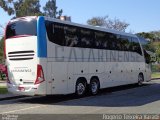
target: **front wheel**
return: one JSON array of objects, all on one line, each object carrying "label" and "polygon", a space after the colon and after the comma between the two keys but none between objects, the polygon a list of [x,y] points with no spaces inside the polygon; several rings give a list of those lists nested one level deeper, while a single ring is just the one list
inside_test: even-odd
[{"label": "front wheel", "polygon": [[143,74],[139,74],[138,77],[138,85],[141,86],[143,84],[144,80]]},{"label": "front wheel", "polygon": [[98,94],[100,86],[99,80],[97,78],[93,78],[90,83],[90,92],[93,96],[94,95]]}]

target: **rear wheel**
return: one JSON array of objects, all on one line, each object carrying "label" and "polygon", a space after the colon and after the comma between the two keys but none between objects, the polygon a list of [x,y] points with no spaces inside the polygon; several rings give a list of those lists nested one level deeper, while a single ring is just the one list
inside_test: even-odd
[{"label": "rear wheel", "polygon": [[94,95],[98,94],[100,86],[99,80],[97,78],[93,78],[92,80],[91,78],[90,85],[90,92],[93,96]]},{"label": "rear wheel", "polygon": [[143,74],[139,74],[138,77],[138,85],[141,86],[143,84],[144,80]]},{"label": "rear wheel", "polygon": [[86,92],[86,88],[87,84],[85,81],[81,80],[79,80],[78,82],[77,80],[76,87],[76,95],[79,97],[84,96],[85,92]]}]

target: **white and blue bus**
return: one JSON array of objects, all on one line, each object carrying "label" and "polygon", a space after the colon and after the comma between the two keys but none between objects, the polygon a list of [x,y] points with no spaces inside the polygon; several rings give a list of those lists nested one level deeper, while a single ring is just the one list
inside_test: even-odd
[{"label": "white and blue bus", "polygon": [[132,34],[125,33],[112,30],[108,30],[103,28],[77,24],[75,23],[40,16],[38,17],[24,17],[11,20],[6,27],[5,40],[5,48],[4,50],[8,75],[7,83],[8,91],[17,94],[33,96],[36,95],[47,95],[68,94],[75,93],[79,96],[84,95],[88,89],[93,95],[98,93],[99,89],[110,87],[137,83],[140,85],[145,81],[149,81],[151,74],[148,57],[145,59],[145,53],[137,36]]}]

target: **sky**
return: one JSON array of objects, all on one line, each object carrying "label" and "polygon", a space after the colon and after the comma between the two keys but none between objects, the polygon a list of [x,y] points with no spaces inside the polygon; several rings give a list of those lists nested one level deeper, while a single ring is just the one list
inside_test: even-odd
[{"label": "sky", "polygon": [[[160,30],[160,15],[159,10],[160,0],[57,0],[57,5],[58,9],[63,9],[63,15],[71,16],[72,22],[83,24],[86,24],[86,21],[91,18],[97,16],[104,16],[108,15],[111,19],[117,18],[130,24],[126,31],[126,32],[130,32],[130,31],[135,33],[142,32],[148,32],[158,30]],[[0,7],[0,24],[4,25],[8,22],[11,17],[9,17]],[[47,0],[40,0],[41,6],[44,6]]]}]

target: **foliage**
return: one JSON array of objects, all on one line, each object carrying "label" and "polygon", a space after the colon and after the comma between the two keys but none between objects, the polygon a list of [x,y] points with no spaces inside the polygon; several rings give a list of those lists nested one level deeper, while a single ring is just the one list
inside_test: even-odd
[{"label": "foliage", "polygon": [[0,94],[4,94],[8,93],[8,91],[6,87],[4,86],[5,87],[1,86],[0,87]]},{"label": "foliage", "polygon": [[57,12],[57,8],[55,0],[50,0],[46,3],[45,7],[43,7],[44,12],[45,16],[52,17],[56,18],[56,15],[61,16],[63,11],[62,9],[58,11]]},{"label": "foliage", "polygon": [[44,14],[41,10],[40,12],[40,6],[41,8],[39,0],[1,0],[0,2],[0,6],[4,11],[8,13],[8,15],[14,15],[14,17],[32,16],[45,15],[50,17],[54,17],[58,14],[61,15],[63,11],[62,10],[62,9],[57,12],[57,8],[55,4],[55,0],[50,0],[47,2],[45,7],[43,7],[44,11]]},{"label": "foliage", "polygon": [[145,50],[150,51],[154,53],[155,53],[156,50],[154,44],[151,42],[149,42],[149,43],[143,46]]},{"label": "foliage", "polygon": [[160,64],[154,64],[156,65],[152,65],[151,68],[152,72],[160,72]]},{"label": "foliage", "polygon": [[160,72],[154,72],[153,74],[152,72],[151,78],[154,79],[156,78],[160,78]]},{"label": "foliage", "polygon": [[88,20],[87,22],[89,25],[98,26],[104,26],[106,23],[106,19],[109,17],[107,16],[103,17],[94,17]]},{"label": "foliage", "polygon": [[148,39],[153,42],[160,41],[160,31],[154,31],[150,32],[145,32],[137,33],[137,35],[141,36],[147,39]]},{"label": "foliage", "polygon": [[4,60],[3,55],[3,49],[4,39],[3,37],[0,41],[0,62],[1,64]]},{"label": "foliage", "polygon": [[150,40],[150,41],[154,39],[154,34],[150,33],[143,32],[139,33],[136,34],[142,37]]},{"label": "foliage", "polygon": [[3,32],[5,28],[4,27],[4,26],[0,24],[0,39],[3,35]]},{"label": "foliage", "polygon": [[40,8],[39,0],[19,0],[15,2],[14,3],[14,10],[17,18],[18,17],[23,17],[24,15],[27,16],[42,15],[42,11],[41,13]]},{"label": "foliage", "polygon": [[147,50],[151,51],[155,53],[156,53],[158,63],[159,61],[160,63],[160,31],[153,31],[151,32],[147,32],[137,33],[137,35],[139,35],[145,38],[150,40],[149,44],[145,46]]},{"label": "foliage", "polygon": [[0,6],[9,14],[7,15],[15,15],[15,17],[30,16],[36,15],[40,15],[43,13],[40,11],[40,7],[39,0],[1,0]]},{"label": "foliage", "polygon": [[129,25],[129,24],[123,21],[121,21],[118,19],[117,18],[111,19],[107,16],[103,16],[105,17],[94,17],[88,20],[87,23],[87,24],[95,26],[100,26],[104,27],[108,29],[112,29],[120,31],[123,31],[124,32]]}]

